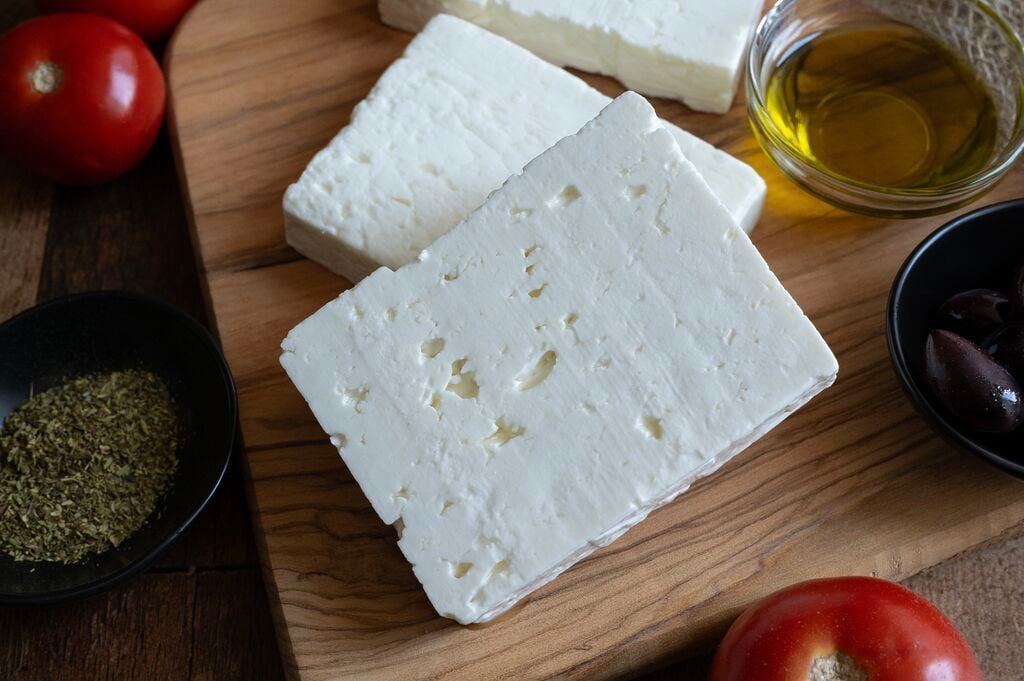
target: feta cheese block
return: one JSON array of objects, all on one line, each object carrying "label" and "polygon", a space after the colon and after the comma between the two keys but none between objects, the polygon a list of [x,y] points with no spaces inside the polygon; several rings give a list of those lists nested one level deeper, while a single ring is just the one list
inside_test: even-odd
[{"label": "feta cheese block", "polygon": [[627,87],[649,95],[676,98],[696,110],[719,113],[728,111],[734,99],[747,47],[763,7],[763,0],[380,0],[379,7],[383,22],[411,32],[419,31],[436,14],[445,13],[461,17],[515,42],[549,62],[615,77]]},{"label": "feta cheese block", "polygon": [[[506,40],[455,17],[439,16],[410,44],[405,54],[387,70],[367,99],[356,107],[350,125],[313,159],[299,180],[288,189],[283,200],[287,241],[301,253],[350,280],[358,281],[382,265],[393,269],[403,265],[483,203],[487,196],[531,160],[563,137],[574,134],[611,101],[578,78],[543,61]],[[751,228],[759,216],[765,194],[765,183],[752,168],[675,126],[666,124],[685,154],[695,164],[713,190],[741,225]]]},{"label": "feta cheese block", "polygon": [[295,327],[283,342],[282,364],[382,520],[399,528],[401,549],[439,614],[466,623],[488,621],[599,547],[604,546],[752,443],[834,380],[838,364],[822,338],[713,194],[641,96],[628,92],[608,106],[594,121],[532,161],[464,221],[397,272],[382,268]]}]

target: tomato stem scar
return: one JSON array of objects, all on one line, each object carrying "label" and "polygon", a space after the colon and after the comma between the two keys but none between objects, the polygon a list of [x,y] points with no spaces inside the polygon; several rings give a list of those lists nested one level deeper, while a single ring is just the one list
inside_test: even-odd
[{"label": "tomato stem scar", "polygon": [[32,85],[35,91],[41,94],[49,94],[54,92],[60,88],[63,75],[62,69],[56,63],[50,62],[38,62],[32,71],[30,77]]},{"label": "tomato stem scar", "polygon": [[868,674],[852,659],[838,651],[826,657],[818,657],[813,660],[810,672],[809,681],[869,681]]}]

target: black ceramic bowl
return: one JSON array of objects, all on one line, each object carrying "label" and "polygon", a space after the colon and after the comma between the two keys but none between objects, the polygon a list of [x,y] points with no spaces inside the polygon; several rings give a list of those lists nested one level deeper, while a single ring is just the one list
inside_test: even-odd
[{"label": "black ceramic bowl", "polygon": [[98,292],[67,297],[32,308],[0,325],[0,421],[29,395],[83,374],[130,368],[149,369],[162,378],[174,396],[185,426],[174,483],[145,526],[118,547],[87,558],[82,563],[70,565],[48,562],[16,562],[0,550],[0,603],[47,603],[93,594],[115,585],[144,569],[192,522],[216,491],[228,465],[236,431],[237,401],[232,378],[218,346],[202,326],[177,309],[141,296],[119,292]]},{"label": "black ceramic bowl", "polygon": [[1024,257],[1024,198],[988,206],[963,215],[946,224],[923,241],[911,254],[896,277],[890,296],[887,315],[887,334],[890,353],[896,371],[906,391],[918,410],[945,439],[960,448],[974,454],[1024,479],[1024,430],[1007,435],[991,435],[974,432],[961,426],[931,393],[924,382],[922,373],[923,353],[927,336],[934,327],[936,315],[943,302],[956,293],[975,288],[1007,289],[1014,268]]}]

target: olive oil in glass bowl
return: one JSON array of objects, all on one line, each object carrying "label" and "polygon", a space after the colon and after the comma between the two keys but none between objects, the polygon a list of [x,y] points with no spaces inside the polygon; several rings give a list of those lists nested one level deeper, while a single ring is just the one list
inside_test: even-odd
[{"label": "olive oil in glass bowl", "polygon": [[763,148],[786,174],[817,197],[851,211],[891,217],[914,217],[942,212],[968,203],[992,187],[1015,162],[1024,148],[1024,50],[1012,29],[994,9],[979,0],[781,0],[761,22],[751,47],[747,85],[748,105],[752,126]]}]

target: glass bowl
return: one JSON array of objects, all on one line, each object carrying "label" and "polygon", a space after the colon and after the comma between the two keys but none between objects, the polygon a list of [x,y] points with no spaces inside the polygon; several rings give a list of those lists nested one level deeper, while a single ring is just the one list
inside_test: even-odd
[{"label": "glass bowl", "polygon": [[[1013,165],[1024,150],[1024,49],[1015,31],[993,7],[980,0],[781,0],[771,9],[758,26],[749,52],[746,88],[748,112],[752,128],[763,149],[786,175],[816,197],[849,211],[890,218],[910,218],[941,213],[965,205],[989,190]],[[877,20],[881,17],[911,25],[933,36],[969,64],[991,93],[999,115],[997,147],[987,165],[973,175],[939,186],[905,189],[883,189],[853,181],[811,165],[777,127],[766,108],[767,85],[776,67],[796,47],[824,30]]]}]

